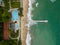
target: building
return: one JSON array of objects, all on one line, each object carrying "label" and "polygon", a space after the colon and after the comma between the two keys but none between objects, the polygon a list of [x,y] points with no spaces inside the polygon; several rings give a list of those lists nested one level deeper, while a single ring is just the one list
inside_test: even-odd
[{"label": "building", "polygon": [[8,22],[4,22],[4,40],[8,40],[8,30],[9,26]]}]

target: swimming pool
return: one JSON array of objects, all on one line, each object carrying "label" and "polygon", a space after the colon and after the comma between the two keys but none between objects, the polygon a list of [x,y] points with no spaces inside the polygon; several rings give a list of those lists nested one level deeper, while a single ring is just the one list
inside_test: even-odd
[{"label": "swimming pool", "polygon": [[[12,11],[12,20],[14,23],[14,27],[13,30],[15,27],[15,30],[13,31],[17,32],[15,31],[19,29],[19,23],[18,19],[19,21],[18,10],[16,9]],[[16,24],[15,22],[16,20]]]},{"label": "swimming pool", "polygon": [[18,10],[16,9],[12,11],[12,19],[13,21],[17,21],[18,19]]}]

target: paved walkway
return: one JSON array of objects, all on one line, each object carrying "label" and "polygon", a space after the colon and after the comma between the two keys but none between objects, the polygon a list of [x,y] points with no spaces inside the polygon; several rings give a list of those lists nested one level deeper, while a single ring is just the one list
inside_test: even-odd
[{"label": "paved walkway", "polygon": [[20,17],[19,15],[19,20],[17,22],[19,25],[19,36],[15,38],[12,38],[9,34],[9,38],[14,39],[18,39],[19,41],[21,29],[20,28]]}]

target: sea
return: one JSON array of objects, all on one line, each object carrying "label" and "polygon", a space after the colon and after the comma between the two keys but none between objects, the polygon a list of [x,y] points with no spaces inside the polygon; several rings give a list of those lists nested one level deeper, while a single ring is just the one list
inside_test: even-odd
[{"label": "sea", "polygon": [[27,15],[28,19],[28,26],[27,24],[28,28],[28,29],[26,41],[26,45],[60,45],[60,0],[28,0],[29,2],[28,15],[27,13],[28,17]]}]

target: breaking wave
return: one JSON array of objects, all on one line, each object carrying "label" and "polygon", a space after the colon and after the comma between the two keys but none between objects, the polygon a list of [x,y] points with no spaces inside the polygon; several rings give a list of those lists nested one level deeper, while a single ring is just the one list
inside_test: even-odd
[{"label": "breaking wave", "polygon": [[28,27],[28,28],[26,40],[26,45],[31,45],[31,37],[30,30],[30,26],[34,25],[35,24],[37,23],[35,21],[34,23],[31,16],[32,14],[31,13],[33,9],[32,6],[32,4],[36,1],[34,0],[28,0],[29,2],[28,14],[27,15],[28,20],[28,24],[25,25]]},{"label": "breaking wave", "polygon": [[[29,5],[27,17],[28,18],[27,22],[28,22],[25,26],[29,27],[28,28],[26,40],[26,45],[31,45],[31,41],[32,37],[31,39],[30,27],[33,25],[37,24],[37,22],[48,22],[48,20],[43,20],[39,21],[38,19],[38,21],[34,20],[32,20],[32,13],[33,9],[32,4],[35,3],[35,0],[27,0],[29,1]],[[37,6],[40,4],[37,2],[36,5]]]}]

